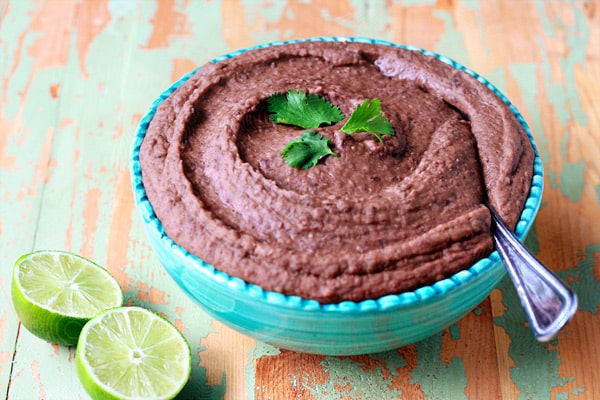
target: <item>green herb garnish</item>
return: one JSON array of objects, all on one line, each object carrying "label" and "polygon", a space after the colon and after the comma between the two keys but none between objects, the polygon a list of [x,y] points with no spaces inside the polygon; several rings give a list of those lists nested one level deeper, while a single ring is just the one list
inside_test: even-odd
[{"label": "green herb garnish", "polygon": [[282,152],[282,157],[287,164],[295,168],[302,169],[307,169],[313,167],[322,158],[328,155],[339,157],[339,155],[331,150],[329,146],[330,139],[326,138],[312,130],[308,130],[303,132],[300,138],[294,139],[287,143]]},{"label": "green herb garnish", "polygon": [[359,132],[366,132],[372,134],[381,142],[383,142],[381,135],[394,135],[394,131],[391,123],[381,112],[381,103],[379,99],[375,98],[371,100],[365,100],[362,104],[358,105],[342,128],[341,131],[351,135],[351,134]]},{"label": "green herb garnish", "polygon": [[[291,89],[284,93],[277,93],[267,98],[268,110],[271,114],[270,119],[276,123],[296,126],[306,129],[318,128],[324,124],[330,125],[342,121],[345,117],[339,108],[317,94],[308,94],[302,91]],[[294,168],[307,169],[317,164],[320,159],[328,155],[339,157],[329,146],[330,139],[326,138],[312,130],[304,131],[301,136],[288,142],[281,154],[285,162]],[[351,135],[358,132],[366,132],[375,136],[379,141],[383,142],[381,135],[395,135],[391,122],[381,113],[381,104],[379,99],[373,98],[358,105],[340,131]]]},{"label": "green herb garnish", "polygon": [[324,124],[330,124],[338,122],[342,120],[344,116],[340,109],[329,102],[322,97],[316,94],[307,94],[302,91],[291,89],[285,94],[280,92],[267,98],[268,111],[273,114],[269,117],[276,123],[285,124],[298,126],[305,129],[316,128]]}]

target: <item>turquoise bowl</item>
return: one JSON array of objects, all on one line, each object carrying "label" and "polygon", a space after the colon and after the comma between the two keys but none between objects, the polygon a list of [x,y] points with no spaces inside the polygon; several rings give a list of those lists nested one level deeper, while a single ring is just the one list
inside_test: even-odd
[{"label": "turquoise bowl", "polygon": [[[323,304],[316,301],[265,290],[258,286],[221,272],[178,245],[166,234],[148,199],[144,188],[139,158],[139,150],[149,124],[159,104],[192,75],[193,71],[173,84],[161,94],[141,120],[135,136],[131,158],[131,176],[134,196],[151,244],[164,267],[180,287],[210,315],[241,333],[278,347],[308,353],[334,355],[352,355],[378,352],[398,348],[426,338],[457,322],[487,297],[505,275],[505,270],[496,252],[448,278],[411,291],[358,302],[346,301],[335,304]],[[515,231],[517,237],[522,241],[533,224],[541,202],[543,187],[543,167],[536,144],[528,126],[519,112],[501,92],[480,75],[444,56],[419,48],[364,38],[334,37],[320,37],[305,40],[314,41],[349,41],[387,45],[419,52],[436,58],[470,74],[497,94],[510,108],[527,133],[535,151],[534,171],[530,193]],[[248,50],[293,42],[292,41],[270,43],[236,51],[212,60],[214,62],[233,57]]]}]

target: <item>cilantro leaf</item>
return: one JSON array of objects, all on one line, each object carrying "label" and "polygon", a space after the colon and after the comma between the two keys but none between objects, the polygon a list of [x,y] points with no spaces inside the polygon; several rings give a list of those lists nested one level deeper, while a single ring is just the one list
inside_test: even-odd
[{"label": "cilantro leaf", "polygon": [[381,143],[383,141],[380,135],[394,135],[394,131],[391,123],[381,112],[381,104],[379,99],[375,98],[371,100],[365,100],[362,104],[358,105],[342,128],[341,131],[351,135],[352,134],[358,132],[367,132],[374,135]]},{"label": "cilantro leaf", "polygon": [[308,130],[303,132],[300,138],[294,139],[287,143],[281,154],[285,162],[292,167],[300,169],[307,169],[316,165],[319,160],[327,155],[332,155],[339,158],[339,155],[331,150],[329,146],[330,139],[326,138],[312,130]]},{"label": "cilantro leaf", "polygon": [[268,106],[268,111],[273,114],[269,117],[276,123],[295,125],[305,129],[316,128],[324,124],[330,124],[338,122],[342,120],[344,116],[340,109],[329,102],[322,97],[316,94],[307,94],[302,91],[291,89],[286,93],[277,93],[267,98]]}]

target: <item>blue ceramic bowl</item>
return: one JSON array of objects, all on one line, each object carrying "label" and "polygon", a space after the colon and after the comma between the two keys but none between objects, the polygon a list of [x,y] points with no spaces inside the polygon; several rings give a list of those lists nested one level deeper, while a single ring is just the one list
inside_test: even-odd
[{"label": "blue ceramic bowl", "polygon": [[[194,70],[164,91],[142,119],[136,133],[131,158],[131,175],[135,201],[140,212],[151,243],[165,269],[185,292],[213,317],[245,334],[278,347],[309,353],[336,355],[350,355],[377,352],[393,349],[424,339],[456,322],[485,299],[505,275],[505,270],[496,252],[448,278],[411,291],[358,302],[345,301],[337,304],[322,304],[316,301],[269,291],[221,272],[176,244],[165,232],[148,199],[144,188],[139,158],[139,150],[149,124],[159,104],[192,75]],[[497,94],[510,108],[529,136],[535,151],[534,173],[529,196],[516,228],[516,234],[522,241],[532,225],[540,205],[543,188],[543,166],[531,132],[521,115],[508,99],[483,77],[446,57],[423,49],[370,39],[339,37],[321,37],[307,40],[316,41],[351,41],[382,44],[422,52],[470,74]],[[288,43],[276,42],[233,52],[212,61],[214,62],[233,57],[251,49]]]}]

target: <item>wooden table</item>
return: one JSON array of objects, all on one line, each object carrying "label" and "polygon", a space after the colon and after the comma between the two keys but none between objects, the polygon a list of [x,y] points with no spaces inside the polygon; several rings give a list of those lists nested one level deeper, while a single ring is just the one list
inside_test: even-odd
[{"label": "wooden table", "polygon": [[[119,279],[129,304],[143,305],[169,317],[185,335],[193,348],[193,375],[181,399],[341,399],[600,399],[600,25],[600,1],[486,0],[309,1],[225,0],[218,1],[0,0],[0,397],[8,399],[87,399],[76,377],[73,360],[76,349],[44,343],[20,326],[10,301],[11,268],[19,255],[37,249],[63,249],[77,252],[107,266]],[[532,127],[546,167],[544,202],[527,244],[580,294],[579,313],[556,340],[544,345],[533,341],[511,284],[507,279],[475,310],[452,327],[424,341],[387,353],[350,357],[325,357],[282,351],[242,335],[213,320],[185,296],[164,271],[148,244],[130,189],[128,158],[133,133],[142,114],[170,81],[227,51],[268,41],[325,35],[364,36],[423,47],[446,55],[486,76],[514,102]]]}]

